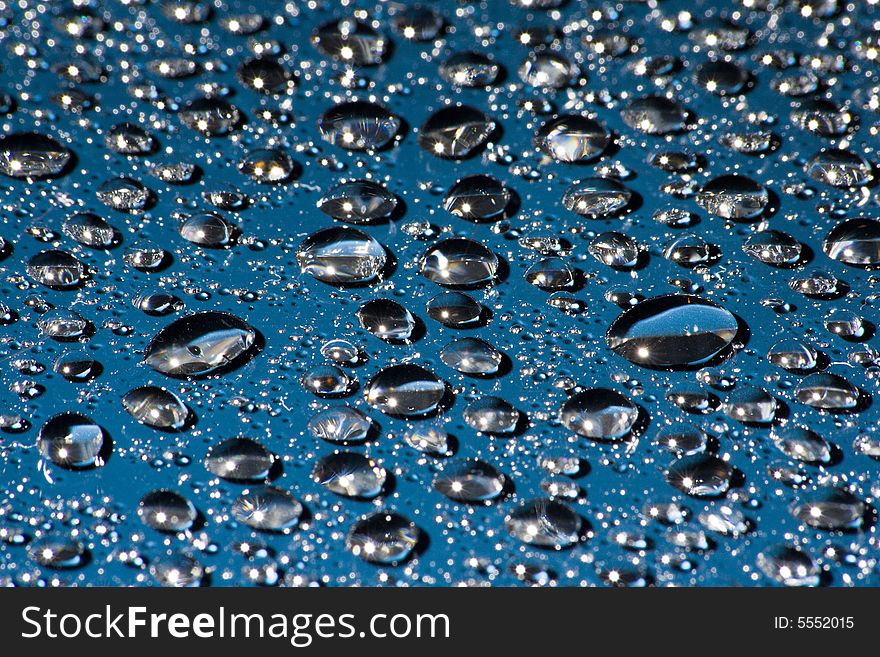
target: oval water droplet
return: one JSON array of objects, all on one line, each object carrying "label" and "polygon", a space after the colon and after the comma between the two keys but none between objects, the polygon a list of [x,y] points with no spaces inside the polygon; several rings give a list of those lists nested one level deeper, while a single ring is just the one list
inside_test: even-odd
[{"label": "oval water droplet", "polygon": [[560,409],[560,419],[565,427],[579,435],[595,439],[614,440],[623,438],[631,431],[638,417],[639,411],[633,402],[617,391],[607,388],[591,388],[578,393],[567,399]]},{"label": "oval water droplet", "polygon": [[148,345],[144,353],[144,363],[158,372],[174,378],[200,378],[239,364],[251,354],[257,338],[257,331],[243,320],[229,313],[206,311],[182,317],[160,330]]},{"label": "oval water droplet", "polygon": [[648,299],[625,311],[614,321],[606,334],[606,341],[611,349],[631,362],[644,367],[677,369],[703,364],[719,354],[733,342],[738,330],[738,321],[730,312],[711,301],[690,295],[666,295]]},{"label": "oval water droplet", "polygon": [[445,384],[429,370],[415,364],[400,364],[384,368],[371,378],[364,388],[365,400],[373,407],[388,415],[410,417],[425,415],[437,409],[445,394]]},{"label": "oval water droplet", "polygon": [[366,283],[376,278],[386,266],[386,253],[381,244],[369,235],[357,229],[340,226],[321,230],[312,234],[303,241],[296,253],[296,257],[302,271],[325,283],[341,285],[349,285]]}]

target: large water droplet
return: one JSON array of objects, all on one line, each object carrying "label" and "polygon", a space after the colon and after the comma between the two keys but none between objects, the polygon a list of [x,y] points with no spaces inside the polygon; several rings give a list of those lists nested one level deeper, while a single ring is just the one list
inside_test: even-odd
[{"label": "large water droplet", "polygon": [[70,289],[78,286],[82,281],[86,272],[85,266],[77,258],[66,251],[56,250],[45,250],[31,257],[26,266],[27,273],[36,281],[48,287],[55,289]]},{"label": "large water droplet", "polygon": [[416,320],[409,310],[397,302],[387,299],[375,299],[363,303],[357,310],[356,315],[359,325],[377,338],[393,343],[409,341],[416,327]]},{"label": "large water droplet", "polygon": [[336,105],[323,114],[318,125],[322,137],[325,141],[349,150],[373,150],[380,149],[388,145],[400,130],[401,120],[387,109],[379,105],[363,101],[353,101]]},{"label": "large water droplet", "polygon": [[453,500],[468,503],[474,503],[492,500],[500,496],[504,489],[506,478],[491,465],[477,459],[463,459],[445,464],[440,474],[434,479],[433,484],[434,489]]},{"label": "large water droplet", "polygon": [[578,542],[583,522],[580,517],[566,504],[551,499],[539,498],[526,502],[507,516],[504,523],[506,529],[511,536],[523,542],[537,547],[559,549],[568,547]]},{"label": "large water droplet", "polygon": [[397,198],[383,185],[374,181],[366,180],[354,180],[337,185],[321,198],[318,202],[318,206],[321,211],[335,219],[356,224],[367,223],[385,217],[393,211],[397,205]]},{"label": "large water droplet", "polygon": [[304,507],[287,491],[271,486],[259,486],[243,492],[236,498],[232,505],[231,510],[233,517],[239,522],[249,527],[260,531],[281,532],[290,529],[298,523]]},{"label": "large water droplet", "polygon": [[101,454],[105,447],[105,432],[92,419],[80,413],[70,411],[53,416],[41,427],[36,443],[39,453],[56,465],[66,468],[74,469],[87,468],[104,464]]},{"label": "large water droplet", "polygon": [[357,229],[346,227],[332,227],[315,232],[304,240],[297,251],[296,257],[302,271],[325,283],[344,285],[360,284],[371,281],[381,273],[386,263],[386,253],[381,244],[369,235]]},{"label": "large water droplet", "polygon": [[792,509],[792,515],[798,520],[811,527],[833,531],[839,531],[860,528],[863,524],[866,511],[866,506],[864,502],[851,493],[840,488],[822,488],[816,491],[804,495]]},{"label": "large water droplet", "polygon": [[843,410],[855,408],[859,402],[859,391],[854,385],[841,376],[827,372],[816,372],[804,378],[795,388],[794,395],[797,400],[814,408],[828,410]]},{"label": "large water droplet", "polygon": [[733,473],[733,468],[725,461],[713,455],[705,454],[682,457],[670,465],[665,474],[667,482],[685,494],[696,497],[715,497],[725,494],[730,486]]},{"label": "large water droplet", "polygon": [[822,243],[823,251],[831,258],[850,265],[863,266],[871,266],[880,264],[880,220],[865,218],[857,218],[844,221],[833,227],[828,233]]},{"label": "large water droplet", "polygon": [[176,320],[161,330],[149,343],[144,353],[144,363],[153,369],[168,376],[178,378],[194,378],[203,377],[240,363],[250,352],[257,338],[257,331],[243,320],[228,313],[208,311],[193,314]]},{"label": "large water droplet", "polygon": [[726,219],[743,220],[753,219],[761,214],[769,201],[768,191],[761,185],[750,178],[737,174],[726,174],[717,177],[706,183],[700,190],[696,199],[700,206],[712,214]]},{"label": "large water droplet", "polygon": [[479,110],[469,106],[462,105],[443,108],[430,116],[420,128],[418,138],[419,145],[428,152],[443,158],[461,159],[468,156],[484,144],[496,127],[495,122]]},{"label": "large water droplet", "polygon": [[372,424],[371,419],[362,412],[349,406],[340,406],[321,411],[312,416],[308,423],[309,432],[313,435],[324,440],[334,443],[346,444],[363,442],[368,439]]},{"label": "large water droplet", "polygon": [[185,426],[190,414],[185,404],[172,392],[156,386],[144,386],[128,391],[122,398],[122,404],[126,411],[140,423],[156,428],[170,430],[180,430]]},{"label": "large water droplet", "polygon": [[502,182],[491,176],[480,174],[459,179],[450,189],[445,196],[443,204],[444,209],[454,215],[466,219],[476,221],[496,220],[502,217],[511,200],[511,192]]},{"label": "large water droplet", "polygon": [[861,156],[848,150],[836,149],[824,149],[808,160],[805,165],[805,172],[814,180],[836,187],[850,187],[864,185],[871,179],[871,168],[869,163]]},{"label": "large water droplet", "polygon": [[810,429],[803,427],[790,427],[773,432],[772,438],[775,445],[785,455],[798,461],[814,464],[825,464],[831,460],[831,448],[824,438]]},{"label": "large water droplet", "polygon": [[503,359],[503,354],[493,346],[482,339],[470,337],[454,340],[440,350],[440,358],[448,366],[464,374],[477,375],[489,375],[497,373]]},{"label": "large water droplet", "polygon": [[387,476],[386,470],[370,458],[361,454],[350,452],[335,452],[317,460],[312,471],[312,478],[319,484],[336,494],[348,497],[367,499],[375,497],[381,493],[385,484]]},{"label": "large water droplet", "polygon": [[759,569],[769,578],[786,586],[816,586],[820,583],[819,569],[810,557],[799,548],[795,546],[785,545],[778,545],[767,548],[759,553],[756,562]]},{"label": "large water droplet", "polygon": [[435,410],[445,395],[445,384],[426,368],[412,364],[402,364],[386,367],[371,378],[364,388],[365,399],[370,405],[387,414],[408,417],[424,415]]},{"label": "large water droplet", "polygon": [[481,243],[467,238],[451,238],[439,242],[427,250],[420,260],[420,273],[431,281],[441,285],[453,287],[469,287],[482,285],[493,281],[499,269],[499,259],[494,253]]},{"label": "large water droplet", "polygon": [[632,196],[631,190],[621,183],[611,178],[592,177],[581,180],[570,187],[564,194],[562,198],[562,203],[565,208],[580,215],[593,219],[604,219],[621,211],[630,203]]},{"label": "large water droplet", "polygon": [[610,348],[619,355],[636,364],[646,367],[674,369],[702,364],[721,353],[734,339],[738,330],[738,322],[730,312],[711,301],[690,295],[666,295],[645,300],[623,313],[613,322],[606,335],[606,340]]},{"label": "large water droplet", "polygon": [[266,479],[274,463],[274,457],[262,444],[252,439],[244,437],[236,437],[221,441],[210,448],[204,460],[204,466],[212,474],[231,481],[252,481]]},{"label": "large water droplet", "polygon": [[626,397],[613,389],[603,388],[592,388],[578,393],[566,400],[561,409],[560,418],[565,427],[581,436],[598,439],[611,440],[623,438],[631,431],[638,417],[638,408]]},{"label": "large water droplet", "polygon": [[483,314],[483,307],[469,296],[461,292],[447,291],[433,297],[426,303],[426,311],[429,317],[446,326],[453,328],[460,328],[474,325],[479,322]]},{"label": "large water droplet", "polygon": [[37,133],[12,133],[0,137],[0,171],[7,176],[18,178],[36,178],[56,176],[62,172],[71,158],[71,153],[51,137]]},{"label": "large water droplet", "polygon": [[380,511],[363,518],[353,525],[346,539],[347,548],[366,561],[381,564],[395,564],[406,559],[419,541],[419,530],[410,520],[394,512]]},{"label": "large water droplet", "polygon": [[548,122],[540,127],[533,140],[536,148],[558,161],[571,163],[587,161],[600,155],[608,145],[610,141],[610,136],[604,127],[596,120],[579,115],[565,115]]},{"label": "large water droplet", "polygon": [[145,525],[162,532],[178,532],[185,531],[193,525],[197,517],[197,511],[191,502],[178,493],[165,489],[149,492],[140,500],[137,510],[138,516]]},{"label": "large water droplet", "polygon": [[387,40],[382,34],[366,23],[356,19],[347,17],[322,24],[315,31],[311,40],[314,46],[323,54],[354,66],[370,66],[380,64],[383,60],[388,44]]},{"label": "large water droplet", "polygon": [[621,112],[622,119],[629,127],[651,135],[663,135],[682,131],[686,128],[687,114],[684,108],[678,102],[663,96],[652,95],[631,100]]},{"label": "large water droplet", "polygon": [[496,396],[485,396],[469,403],[463,411],[463,419],[471,428],[489,435],[503,435],[515,432],[521,419],[521,413],[506,400]]}]

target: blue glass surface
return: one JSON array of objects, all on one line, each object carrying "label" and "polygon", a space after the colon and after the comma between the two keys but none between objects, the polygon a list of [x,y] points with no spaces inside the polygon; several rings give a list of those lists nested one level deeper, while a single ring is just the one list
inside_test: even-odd
[{"label": "blue glass surface", "polygon": [[[3,12],[1,81],[16,107],[0,118],[3,133],[34,131],[52,136],[75,155],[60,177],[0,180],[0,236],[8,243],[0,264],[2,300],[18,318],[0,329],[0,410],[8,425],[0,435],[0,529],[13,538],[0,544],[0,580],[22,584],[153,585],[149,565],[180,552],[198,560],[212,585],[241,585],[301,574],[327,585],[608,584],[614,572],[637,573],[633,581],[686,586],[776,584],[757,565],[758,555],[776,545],[796,545],[812,558],[824,584],[877,586],[877,537],[872,520],[845,532],[809,527],[792,515],[791,507],[820,485],[839,485],[870,505],[880,486],[877,461],[853,446],[860,434],[877,441],[876,371],[871,351],[876,314],[875,273],[828,258],[821,242],[843,218],[878,216],[875,184],[836,188],[808,177],[804,163],[823,147],[845,148],[876,163],[877,115],[869,108],[878,70],[869,50],[880,14],[868,1],[826,17],[809,15],[834,2],[794,2],[761,12],[741,2],[568,2],[558,9],[524,8],[500,1],[434,4],[445,25],[437,39],[409,41],[391,26],[399,3],[211,2],[211,18],[191,25],[170,19],[158,3],[96,3],[90,11],[105,24],[92,38],[74,38],[53,24],[63,3],[24,3]],[[740,321],[732,351],[700,368],[648,369],[611,351],[604,336],[623,308],[608,299],[613,288],[646,297],[685,292],[716,302]],[[331,286],[302,273],[295,253],[308,234],[340,223],[316,209],[319,199],[341,179],[381,181],[400,201],[390,219],[360,227],[394,256],[380,281],[357,287]],[[258,329],[260,345],[248,360],[217,377],[171,380],[141,363],[150,339],[179,316],[206,310],[230,312]],[[271,484],[291,492],[307,509],[297,528],[281,533],[255,532],[229,517],[234,498],[249,485],[220,480],[202,462],[211,445],[238,435],[255,438],[280,457]],[[425,303],[443,289],[418,273],[420,256],[437,240],[454,236],[477,240],[500,257],[498,281],[467,292],[489,310],[489,320],[472,329],[450,329],[427,317]],[[688,497],[667,483],[663,472],[677,457],[657,444],[658,431],[678,421],[695,424],[711,436],[709,449],[740,471],[729,494],[716,500]],[[458,504],[431,488],[448,459],[423,454],[404,443],[404,433],[423,426],[443,427],[453,438],[454,458],[479,457],[508,477],[504,495],[486,504]],[[433,418],[410,420],[387,416],[364,402],[364,386],[382,367],[402,362],[423,365],[449,384],[451,403]],[[565,550],[531,547],[508,534],[504,518],[526,500],[549,497],[542,484],[554,479],[578,486],[577,498],[561,500],[583,518],[583,537]],[[861,388],[861,406],[845,412],[824,412],[797,401],[793,389],[806,376],[768,363],[767,350],[783,337],[801,339],[823,354],[819,365]],[[574,386],[612,388],[639,405],[639,423],[622,441],[599,441],[577,436],[559,421],[560,409]],[[352,152],[324,141],[317,127],[321,114],[347,98],[383,104],[404,122],[392,144],[375,152]],[[72,471],[48,463],[34,446],[41,425],[64,410],[91,417],[112,440],[112,451],[100,467]],[[493,134],[470,158],[443,160],[419,147],[419,127],[438,109],[457,102],[479,108],[498,124]],[[397,565],[368,564],[346,547],[346,536],[359,517],[378,509],[392,509],[418,525],[420,541],[410,558]],[[355,68],[324,55],[309,42],[317,26],[357,10],[392,42],[381,65]],[[589,114],[606,126],[613,143],[587,163],[561,163],[535,150],[532,138],[556,114]],[[390,474],[380,497],[364,501],[335,495],[310,477],[315,460],[337,449],[367,453]],[[774,78],[813,69],[820,82],[815,95],[846,106],[856,127],[829,139],[795,126],[790,115],[798,100],[772,88]],[[550,293],[526,282],[525,273],[542,257],[519,240],[538,236],[562,237],[573,245],[564,260],[579,272],[571,291],[584,311],[569,315],[548,304]],[[516,194],[516,209],[500,221],[475,223],[448,214],[441,203],[455,181],[472,174],[494,175]],[[755,221],[736,222],[712,215],[697,203],[694,192],[714,177],[735,171],[769,189],[770,203]],[[705,414],[686,413],[666,396],[686,385],[723,400],[746,385],[761,386],[780,401],[772,424],[742,424],[715,407]],[[518,71],[532,48],[515,38],[517,28],[543,26],[559,32],[548,48],[562,53],[580,72],[562,89],[532,89]],[[122,408],[122,394],[144,384],[162,386],[178,394],[196,417],[182,432],[163,432],[138,423]],[[361,348],[367,362],[346,370],[358,387],[340,399],[321,399],[302,388],[301,375],[325,361],[319,347],[341,337]],[[591,220],[564,209],[561,196],[578,179],[616,173],[636,197],[614,218]],[[348,403],[366,412],[378,426],[368,443],[344,448],[318,439],[305,426],[319,410]],[[666,136],[647,135],[627,125],[620,112],[632,98],[667,93],[688,109],[688,128]],[[282,65],[297,76],[294,90],[276,96],[260,94],[237,81],[236,69],[261,41],[278,43]],[[393,298],[419,318],[420,326],[410,344],[388,344],[359,327],[355,313],[364,300]],[[241,110],[242,119],[229,136],[205,137],[183,125],[175,109],[205,92],[204,83]],[[190,500],[201,515],[191,531],[163,534],[143,525],[136,510],[143,495],[166,487]],[[438,355],[452,339],[482,337],[510,361],[497,377],[476,378],[454,371]],[[35,282],[25,269],[32,256],[50,247],[70,251],[92,271],[75,290],[55,290]],[[499,395],[524,416],[513,436],[485,436],[464,422],[462,413],[471,400]],[[438,74],[438,65],[454,52],[480,51],[502,66],[497,82],[474,88],[456,88]],[[178,230],[181,215],[201,210],[216,210],[241,233],[229,248],[206,249],[185,241]],[[742,252],[745,239],[764,228],[786,231],[806,248],[793,267],[769,267]],[[798,424],[809,427],[835,446],[829,464],[799,464],[773,445],[773,433]],[[295,161],[297,172],[282,184],[259,184],[238,170],[238,162],[253,148],[281,148]],[[700,86],[693,73],[708,58],[732,58],[751,75],[746,92],[721,97]],[[624,232],[643,246],[638,267],[612,270],[589,255],[590,240],[608,229]],[[36,564],[28,546],[46,535],[73,535],[89,555],[78,567],[58,570]],[[73,211],[94,211],[118,230],[118,245],[88,249],[66,236],[61,226]],[[152,191],[148,208],[128,213],[109,209],[95,197],[99,185],[119,174],[138,180]],[[46,338],[37,327],[44,305],[76,311],[94,327],[81,344]],[[125,120],[143,127],[158,143],[151,154],[128,157],[105,147],[106,132]],[[686,231],[700,237],[717,251],[706,265],[687,269],[663,256],[665,245]],[[69,382],[52,369],[59,356],[80,348],[100,362],[101,372],[88,382]],[[843,281],[829,298],[808,297],[790,288],[790,280],[819,267]],[[146,239],[165,249],[169,260],[159,271],[139,271],[122,260],[126,248]],[[747,530],[731,537],[705,528],[697,516],[726,505],[746,516]],[[828,331],[822,321],[831,309],[852,311],[870,327],[864,337],[846,340]],[[746,48],[725,51],[712,46],[711,28],[723,16],[750,30]],[[651,155],[683,148],[701,156],[699,168],[680,175],[645,163]],[[132,304],[139,294],[158,290],[177,296],[185,306],[168,316],[149,316]],[[150,174],[150,164],[192,162],[201,170],[190,184],[170,186]],[[721,134],[772,132],[767,152],[746,155],[719,142]],[[210,208],[201,195],[226,185],[248,194],[248,208],[232,211]],[[179,80],[158,76],[147,64],[170,55],[198,63],[198,73]],[[646,504],[676,501],[690,512],[679,528],[667,526],[645,515]],[[263,14],[263,27],[251,36],[233,34],[220,23],[224,16]],[[547,455],[582,458],[581,473],[556,478],[539,465]],[[632,69],[642,57],[678,57],[671,74],[645,78]],[[627,36],[629,52],[610,58],[590,44],[601,31]],[[652,216],[669,208],[691,211],[699,220],[688,228],[665,227]],[[669,534],[679,529],[707,533],[709,549],[677,549]],[[100,81],[77,83],[64,79],[81,56],[100,66]],[[72,87],[92,97],[91,108],[68,112],[52,95]],[[131,96],[131,84],[153,80],[167,101],[151,103]],[[799,467],[807,483],[794,487],[775,480],[772,465]],[[797,65],[777,72],[761,56],[789,50]],[[259,108],[279,109],[290,120],[265,121]],[[429,222],[427,234],[413,236],[415,222]],[[819,56],[843,59],[838,72]]]}]

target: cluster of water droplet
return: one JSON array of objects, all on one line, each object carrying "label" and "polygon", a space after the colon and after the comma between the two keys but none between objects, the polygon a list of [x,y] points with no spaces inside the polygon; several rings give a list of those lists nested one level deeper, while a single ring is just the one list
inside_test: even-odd
[{"label": "cluster of water droplet", "polygon": [[0,8],[0,47],[7,49],[0,106],[0,370],[0,582],[18,584],[505,585],[879,584],[874,503],[880,492],[876,399],[880,356],[875,345],[880,226],[875,167],[880,126],[880,6],[872,0],[850,5],[836,0],[592,3],[528,0],[415,5],[393,2],[278,2],[255,11],[248,3],[178,0],[51,3],[24,1]]}]

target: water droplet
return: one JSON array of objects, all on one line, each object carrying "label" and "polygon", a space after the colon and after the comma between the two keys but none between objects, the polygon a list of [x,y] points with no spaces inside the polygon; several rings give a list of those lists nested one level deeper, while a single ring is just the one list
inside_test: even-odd
[{"label": "water droplet", "polygon": [[70,536],[59,533],[51,533],[41,537],[27,546],[28,556],[36,563],[46,568],[55,569],[69,569],[78,568],[83,565],[86,552],[85,547],[78,541]]},{"label": "water droplet", "polygon": [[387,476],[386,470],[370,458],[361,454],[350,452],[335,452],[317,460],[312,471],[312,478],[319,484],[336,494],[348,497],[367,499],[373,498],[381,494],[385,484]]},{"label": "water droplet", "polygon": [[349,406],[339,406],[318,412],[309,419],[308,430],[314,436],[333,443],[343,444],[360,443],[368,440],[372,425],[371,419],[362,412]]},{"label": "water droplet", "polygon": [[203,377],[235,365],[248,356],[257,338],[257,331],[243,320],[228,313],[209,311],[192,314],[176,320],[158,332],[148,345],[144,353],[144,363],[158,372],[174,378],[196,378]]},{"label": "water droplet", "polygon": [[824,149],[809,159],[805,165],[806,174],[814,180],[836,187],[851,187],[864,185],[872,178],[870,164],[861,156],[848,150],[836,149]]},{"label": "water droplet", "polygon": [[240,110],[221,98],[213,97],[206,97],[189,100],[177,114],[184,125],[207,136],[222,136],[234,129],[241,119]]},{"label": "water droplet", "polygon": [[575,272],[566,261],[560,258],[546,258],[538,261],[529,267],[523,278],[529,283],[541,289],[549,291],[575,287]]},{"label": "water droplet", "polygon": [[827,464],[831,459],[831,448],[824,438],[815,432],[805,427],[790,427],[773,432],[772,438],[775,445],[783,454],[798,461],[813,464]]},{"label": "water droplet", "polygon": [[759,553],[756,562],[759,569],[769,578],[786,586],[817,586],[820,581],[819,570],[811,558],[798,547],[787,545],[779,545],[769,547]]},{"label": "water droplet", "polygon": [[418,136],[418,143],[426,151],[438,157],[456,159],[466,158],[483,145],[496,128],[495,122],[479,110],[469,106],[460,105],[443,108],[431,115],[421,126]]},{"label": "water droplet", "polygon": [[508,515],[504,522],[506,530],[514,538],[528,544],[543,548],[562,549],[577,543],[583,523],[580,517],[568,506],[561,502],[544,498],[529,500]]},{"label": "water droplet", "polygon": [[85,266],[75,257],[66,251],[56,250],[45,250],[31,257],[27,264],[26,269],[29,276],[39,283],[51,288],[63,290],[77,287],[82,281],[86,272]]},{"label": "water droplet", "polygon": [[344,18],[324,23],[315,30],[311,40],[314,46],[325,55],[354,66],[373,66],[382,63],[388,44],[384,36],[368,24],[354,18]]},{"label": "water droplet", "polygon": [[533,87],[548,89],[559,89],[569,85],[578,74],[577,67],[561,54],[547,50],[531,51],[518,69],[519,78],[526,84]]},{"label": "water droplet", "polygon": [[453,328],[458,328],[470,326],[479,322],[483,313],[483,307],[469,296],[461,292],[447,291],[433,297],[426,303],[426,312],[430,318],[446,326]]},{"label": "water droplet", "polygon": [[256,149],[249,152],[239,163],[238,170],[255,182],[263,184],[271,184],[283,182],[294,176],[297,170],[297,166],[287,153],[279,149]]},{"label": "water droplet", "polygon": [[[687,111],[676,101],[663,96],[651,95],[631,100],[621,112],[621,116],[624,122],[631,128],[650,135],[663,135],[684,131],[687,125]],[[663,162],[664,167],[670,166]]]},{"label": "water droplet", "polygon": [[745,88],[749,80],[749,74],[733,61],[720,60],[706,62],[698,66],[694,77],[697,84],[711,93],[721,96],[740,94]]},{"label": "water droplet", "polygon": [[196,587],[200,585],[205,575],[205,569],[199,562],[192,557],[181,553],[174,553],[168,556],[161,557],[151,562],[149,570],[154,579],[162,586],[175,587]]},{"label": "water droplet", "polygon": [[803,247],[796,239],[787,233],[775,230],[764,230],[749,236],[743,244],[743,251],[748,255],[765,264],[776,266],[794,264],[800,259]]},{"label": "water droplet", "polygon": [[385,511],[379,511],[366,516],[353,525],[346,539],[347,548],[353,553],[368,562],[393,565],[406,559],[414,549],[419,540],[420,532],[414,523],[399,514]]},{"label": "water droplet", "polygon": [[398,200],[384,185],[370,180],[354,180],[337,185],[333,188],[318,201],[318,206],[321,211],[336,220],[358,224],[368,223],[388,216],[397,206]]},{"label": "water droplet", "polygon": [[280,532],[291,529],[298,523],[304,507],[287,491],[271,486],[259,486],[242,492],[232,503],[231,512],[234,518],[243,525],[259,531]]},{"label": "water droplet", "polygon": [[440,350],[440,358],[446,365],[462,373],[472,375],[489,375],[497,373],[501,364],[503,356],[495,347],[479,338],[468,337],[454,340]]},{"label": "water droplet", "polygon": [[612,268],[631,268],[637,266],[641,250],[637,241],[629,235],[615,231],[606,231],[599,234],[591,240],[588,248],[590,255],[600,262]]},{"label": "water droplet", "polygon": [[685,494],[696,497],[715,497],[725,494],[730,486],[733,473],[733,469],[728,463],[713,455],[703,454],[682,457],[670,465],[665,474],[668,483]]},{"label": "water droplet", "polygon": [[450,499],[461,502],[470,503],[484,502],[495,499],[501,495],[505,487],[506,477],[489,464],[477,459],[462,459],[445,464],[442,470],[433,481],[433,488]]},{"label": "water droplet", "polygon": [[829,257],[849,265],[862,266],[871,266],[880,264],[880,219],[856,218],[847,220],[837,224],[828,233],[822,243],[822,249]]},{"label": "water droplet", "polygon": [[588,161],[597,157],[604,151],[610,142],[610,137],[606,129],[596,120],[579,115],[565,115],[547,122],[541,126],[534,137],[534,145],[545,154],[560,162],[573,163]]},{"label": "water droplet", "polygon": [[475,430],[491,435],[500,435],[514,433],[521,419],[520,412],[504,399],[496,396],[485,396],[469,403],[463,411],[463,418],[468,425]]},{"label": "water droplet", "polygon": [[388,415],[409,417],[425,415],[435,410],[445,395],[445,384],[428,370],[420,366],[411,364],[400,364],[384,368],[371,378],[364,388],[365,399],[373,407]]},{"label": "water droplet", "polygon": [[439,72],[441,77],[451,84],[458,87],[479,87],[491,85],[499,75],[499,66],[493,59],[481,53],[471,51],[455,52],[439,65]]},{"label": "water droplet", "polygon": [[750,178],[737,174],[724,174],[713,179],[701,187],[696,199],[699,205],[712,214],[725,219],[742,220],[749,220],[757,217],[763,212],[769,201],[768,191],[761,185]]},{"label": "water droplet", "polygon": [[474,221],[497,220],[503,217],[505,211],[511,201],[511,192],[502,182],[491,176],[479,174],[460,179],[448,191],[443,202],[444,209],[455,216]]},{"label": "water droplet", "polygon": [[798,520],[811,527],[832,531],[839,531],[858,528],[863,525],[866,508],[865,503],[851,493],[840,488],[822,488],[816,491],[803,495],[797,504],[792,507],[792,515]]},{"label": "water droplet", "polygon": [[80,413],[69,411],[51,417],[41,428],[37,440],[37,447],[40,455],[62,468],[77,469],[86,468],[103,465],[101,454],[105,447],[105,434],[101,427],[88,417]]},{"label": "water droplet", "polygon": [[450,238],[439,242],[427,250],[420,260],[420,273],[429,280],[440,285],[455,287],[471,287],[493,282],[499,268],[499,258],[480,242],[465,238]]},{"label": "water droplet", "polygon": [[85,246],[97,249],[104,249],[111,246],[115,242],[116,234],[114,228],[102,218],[92,213],[74,213],[66,219],[62,225],[62,230],[68,237]]},{"label": "water droplet", "polygon": [[855,408],[859,402],[859,390],[847,380],[840,376],[829,372],[816,372],[805,377],[795,388],[794,394],[797,401],[818,409],[839,411]]},{"label": "water droplet", "polygon": [[648,367],[676,369],[702,364],[721,353],[734,339],[738,330],[738,322],[730,312],[711,301],[694,296],[684,295],[667,295],[648,299],[625,311],[613,322],[606,335],[607,343],[617,354],[638,365]]},{"label": "water droplet", "polygon": [[126,155],[144,155],[153,151],[156,145],[154,139],[146,130],[135,124],[127,122],[123,122],[114,126],[108,130],[105,136],[105,145],[115,152]]},{"label": "water droplet", "polygon": [[210,448],[204,460],[204,466],[211,473],[224,479],[241,482],[266,479],[275,459],[262,444],[252,439],[244,437],[236,437],[221,441]]},{"label": "water droplet", "polygon": [[630,433],[638,417],[639,412],[635,404],[622,394],[612,389],[604,388],[591,388],[578,393],[567,399],[560,410],[560,418],[565,427],[579,435],[595,439],[608,440],[621,439]]},{"label": "water droplet", "polygon": [[768,361],[774,365],[789,371],[809,370],[816,367],[818,354],[812,346],[794,338],[786,338],[777,342],[768,350],[767,357]]},{"label": "water droplet", "polygon": [[221,248],[229,245],[232,241],[233,227],[223,217],[211,212],[201,212],[188,217],[179,225],[179,233],[183,239],[199,246],[210,248]]},{"label": "water droplet", "polygon": [[357,229],[346,227],[334,227],[317,231],[305,239],[297,251],[296,257],[302,271],[325,283],[347,285],[366,283],[376,278],[384,269],[386,262],[386,254],[382,245],[369,235]]},{"label": "water droplet", "polygon": [[373,103],[361,101],[354,101],[336,105],[323,114],[318,126],[322,137],[325,141],[348,150],[376,150],[385,147],[394,139],[401,127],[401,120],[384,107]]},{"label": "water droplet", "polygon": [[411,338],[416,326],[416,321],[410,311],[397,302],[387,299],[375,299],[363,303],[357,310],[356,315],[359,324],[362,328],[378,338],[393,343],[406,342]]},{"label": "water droplet", "polygon": [[17,178],[36,178],[56,176],[63,172],[71,157],[71,153],[52,138],[38,133],[12,133],[0,137],[0,172],[7,176]]},{"label": "water droplet", "polygon": [[621,211],[629,204],[632,198],[632,191],[621,183],[609,178],[594,177],[584,179],[571,186],[563,195],[562,204],[568,210],[591,219],[604,219]]},{"label": "water droplet", "polygon": [[354,382],[345,372],[336,366],[328,365],[316,365],[305,372],[300,379],[303,389],[319,397],[330,398],[345,396],[353,388]]},{"label": "water droplet", "polygon": [[89,329],[90,323],[77,313],[72,310],[48,310],[37,322],[37,326],[45,336],[62,341],[68,341],[81,337]]},{"label": "water droplet", "polygon": [[197,512],[192,503],[181,495],[171,490],[162,489],[148,493],[140,500],[137,510],[137,515],[145,525],[162,532],[181,532],[191,528],[197,517]]},{"label": "water droplet", "polygon": [[765,390],[756,386],[741,386],[730,393],[722,406],[722,410],[729,418],[746,423],[768,423],[774,420],[777,408],[777,400]]},{"label": "water droplet", "polygon": [[187,424],[190,414],[186,406],[176,394],[163,388],[152,386],[144,386],[130,390],[122,396],[122,404],[126,411],[140,423],[156,428],[168,430],[180,430]]}]

